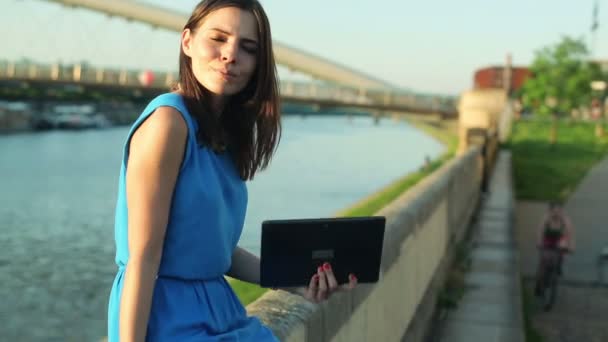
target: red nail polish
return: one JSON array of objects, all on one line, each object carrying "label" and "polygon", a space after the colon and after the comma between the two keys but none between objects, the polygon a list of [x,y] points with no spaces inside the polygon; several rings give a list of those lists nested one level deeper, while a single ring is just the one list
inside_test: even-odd
[{"label": "red nail polish", "polygon": [[319,272],[323,272],[323,269],[320,265],[317,270]]},{"label": "red nail polish", "polygon": [[331,270],[331,266],[330,264],[326,262],[323,266],[325,270]]}]

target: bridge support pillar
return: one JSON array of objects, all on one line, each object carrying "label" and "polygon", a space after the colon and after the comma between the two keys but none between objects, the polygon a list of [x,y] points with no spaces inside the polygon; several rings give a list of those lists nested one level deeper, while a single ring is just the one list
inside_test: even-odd
[{"label": "bridge support pillar", "polygon": [[120,71],[119,78],[119,84],[124,85],[127,83],[127,71],[123,69],[123,70]]},{"label": "bridge support pillar", "polygon": [[287,83],[286,81],[285,95],[292,96],[294,95],[294,85],[292,81],[288,81]]},{"label": "bridge support pillar", "polygon": [[390,104],[391,98],[391,94],[387,91],[386,93],[385,91],[384,98],[383,102],[384,106],[388,106]]},{"label": "bridge support pillar", "polygon": [[502,114],[507,106],[507,93],[502,89],[479,89],[465,92],[461,96],[458,110],[459,114],[459,152],[465,152],[471,143],[468,138],[470,129],[477,132],[481,130],[487,132],[488,136],[498,136],[498,131],[504,128],[502,123],[505,119]]},{"label": "bridge support pillar", "polygon": [[51,72],[51,79],[53,80],[57,80],[59,79],[60,71],[60,67],[59,63],[55,63],[52,65]]},{"label": "bridge support pillar", "polygon": [[28,70],[28,77],[33,78],[37,78],[38,74],[38,68],[36,64],[30,64]]},{"label": "bridge support pillar", "polygon": [[172,87],[174,82],[175,82],[176,78],[172,72],[167,72],[165,80],[165,85],[168,87]]},{"label": "bridge support pillar", "polygon": [[104,69],[102,68],[98,68],[96,71],[96,82],[98,83],[102,83],[104,78]]},{"label": "bridge support pillar", "polygon": [[75,64],[73,67],[73,81],[80,82],[81,78],[82,69],[82,65],[80,64]]},{"label": "bridge support pillar", "polygon": [[360,87],[358,91],[358,96],[363,97],[365,97],[367,93],[366,89],[362,87]]},{"label": "bridge support pillar", "polygon": [[381,119],[383,115],[383,112],[381,111],[373,111],[372,114],[373,120],[375,125],[377,125],[379,124]]},{"label": "bridge support pillar", "polygon": [[316,82],[315,84],[313,80],[313,82],[311,82],[309,88],[310,96],[314,98],[315,97],[317,96],[317,87]]},{"label": "bridge support pillar", "polygon": [[15,77],[16,71],[16,66],[14,62],[9,62],[7,66],[7,75],[10,79],[11,78]]},{"label": "bridge support pillar", "polygon": [[358,90],[357,99],[356,103],[365,103],[366,101],[367,92],[365,88],[361,87]]}]

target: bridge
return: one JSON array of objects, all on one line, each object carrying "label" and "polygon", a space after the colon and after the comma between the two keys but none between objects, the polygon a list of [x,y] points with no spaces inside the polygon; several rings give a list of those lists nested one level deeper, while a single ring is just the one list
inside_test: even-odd
[{"label": "bridge", "polygon": [[[443,117],[457,117],[455,97],[419,94],[399,89],[387,82],[332,61],[286,45],[280,42],[274,41],[273,46],[277,63],[295,71],[311,76],[314,80],[308,83],[304,82],[280,81],[282,102],[291,103],[307,103],[319,108],[341,107],[365,109],[376,113],[381,112],[428,114],[439,115]],[[154,80],[148,84],[143,85],[138,78],[145,70],[112,69],[101,66],[92,66],[79,63],[70,65],[30,63],[21,63],[14,61],[0,60],[0,85],[11,86],[30,87],[44,90],[40,93],[45,96],[45,89],[67,86],[77,86],[79,90],[86,89],[114,93],[123,91],[130,96],[145,97],[165,91],[178,79],[175,71],[154,71]],[[47,0],[64,5],[69,8],[81,7],[110,15],[144,23],[160,28],[180,33],[189,15],[167,9],[134,1],[114,0]]]},{"label": "bridge", "polygon": [[[46,64],[0,60],[0,86],[39,89],[41,94],[36,97],[43,99],[54,99],[52,90],[67,89],[84,93],[93,91],[113,95],[120,94],[133,99],[149,99],[168,90],[178,79],[177,72],[141,70],[113,69],[82,64],[62,65],[58,63]],[[280,81],[280,90],[282,101],[287,103],[308,104],[322,108],[332,108],[339,107],[364,109],[372,111],[426,114],[435,114],[449,119],[457,116],[453,98],[422,95],[386,88],[367,89],[362,87],[356,88],[351,86],[332,83],[295,81]],[[141,77],[146,74],[154,76],[148,82],[142,81]]]}]

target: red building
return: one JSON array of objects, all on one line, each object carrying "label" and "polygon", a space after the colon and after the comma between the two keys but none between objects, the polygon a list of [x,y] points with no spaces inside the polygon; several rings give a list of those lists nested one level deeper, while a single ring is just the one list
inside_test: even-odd
[{"label": "red building", "polygon": [[[505,72],[505,66],[495,66],[493,67],[489,67],[477,70],[474,75],[474,89],[499,88],[504,88]],[[531,75],[529,69],[525,67],[511,67],[510,70],[511,75],[510,80],[510,93],[521,88],[524,83]]]}]

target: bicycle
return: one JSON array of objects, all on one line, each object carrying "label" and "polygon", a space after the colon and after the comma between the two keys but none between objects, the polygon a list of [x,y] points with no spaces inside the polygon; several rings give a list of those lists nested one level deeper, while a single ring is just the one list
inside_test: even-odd
[{"label": "bicycle", "polygon": [[542,279],[536,280],[541,282],[536,286],[539,286],[539,290],[544,310],[547,311],[551,310],[557,298],[558,280],[561,273],[561,263],[562,255],[568,252],[567,249],[556,247],[539,247],[542,252],[541,256],[543,259]]},{"label": "bicycle", "polygon": [[597,282],[599,286],[608,286],[608,282],[604,273],[604,269],[608,263],[608,245],[607,245],[602,248],[602,249],[599,254],[597,259],[598,273],[598,278]]}]

